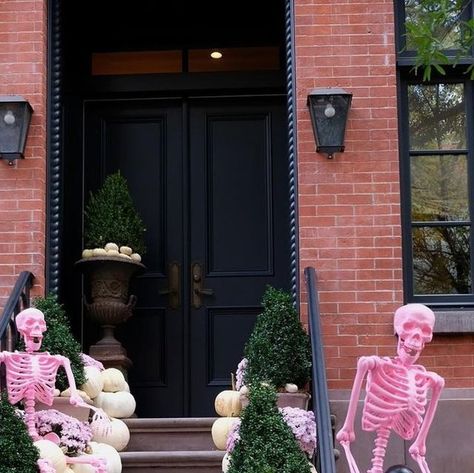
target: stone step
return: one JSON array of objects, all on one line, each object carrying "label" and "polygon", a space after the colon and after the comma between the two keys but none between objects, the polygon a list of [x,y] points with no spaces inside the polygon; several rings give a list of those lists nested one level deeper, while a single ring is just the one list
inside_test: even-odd
[{"label": "stone step", "polygon": [[222,459],[225,453],[221,451],[140,451],[126,451],[120,453],[122,464],[122,473],[188,473],[191,471],[198,473],[222,473]]},{"label": "stone step", "polygon": [[124,420],[130,431],[130,441],[126,449],[127,452],[151,452],[194,451],[215,451],[216,449],[212,440],[211,431],[215,418],[129,418]]}]

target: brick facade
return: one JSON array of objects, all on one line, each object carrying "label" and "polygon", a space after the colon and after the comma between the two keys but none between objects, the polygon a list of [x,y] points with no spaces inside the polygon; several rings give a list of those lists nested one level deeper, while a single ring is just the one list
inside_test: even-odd
[{"label": "brick facade", "polygon": [[45,234],[46,216],[46,76],[47,69],[46,58],[46,1],[0,0],[0,95],[20,95],[29,101],[34,110],[25,153],[26,159],[19,161],[13,166],[8,166],[7,161],[0,161],[0,302],[4,301],[9,294],[19,273],[25,270],[32,271],[36,277],[35,282],[34,294],[42,294],[44,289]]},{"label": "brick facade", "polygon": [[[355,373],[356,357],[363,354],[393,355],[396,343],[392,328],[393,311],[403,303],[401,246],[397,99],[393,1],[295,0],[298,172],[298,193],[300,267],[314,266],[318,271],[328,378],[332,388],[350,388]],[[46,1],[36,0],[0,0],[0,95],[17,94],[28,99],[34,110],[26,151],[26,158],[12,167],[0,161],[0,303],[5,300],[21,270],[31,270],[36,276],[35,294],[44,292],[46,191]],[[341,87],[354,93],[346,137],[346,151],[335,155],[333,161],[316,153],[306,102],[307,94],[315,87]],[[447,378],[447,387],[474,387],[474,337],[470,335],[437,336],[423,355],[423,363]]]},{"label": "brick facade", "polygon": [[[403,303],[401,245],[396,66],[393,0],[355,1],[295,0],[296,46],[297,123],[298,133],[299,239],[301,268],[314,265],[318,274],[328,380],[331,388],[350,388],[355,374],[356,358],[363,354],[394,355],[396,346],[392,325],[394,310]],[[316,87],[341,87],[354,94],[346,134],[346,150],[330,160],[316,152],[306,101],[307,94]],[[448,387],[474,387],[474,338],[470,336],[437,336],[425,350],[420,361],[446,378]]]}]

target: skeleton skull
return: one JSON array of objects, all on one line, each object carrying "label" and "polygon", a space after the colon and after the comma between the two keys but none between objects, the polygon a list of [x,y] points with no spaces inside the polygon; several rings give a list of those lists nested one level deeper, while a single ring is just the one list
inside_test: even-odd
[{"label": "skeleton skull", "polygon": [[46,325],[44,315],[40,310],[33,308],[28,308],[19,313],[16,318],[16,324],[18,332],[23,336],[27,353],[31,353],[40,349],[43,337],[43,334],[46,330]]},{"label": "skeleton skull", "polygon": [[398,345],[397,352],[399,357],[403,364],[410,365],[414,363],[419,357],[426,343],[431,342],[433,335],[433,329],[435,321],[435,315],[429,308],[422,304],[413,303],[402,306],[395,312],[394,321],[394,327],[398,337]]}]

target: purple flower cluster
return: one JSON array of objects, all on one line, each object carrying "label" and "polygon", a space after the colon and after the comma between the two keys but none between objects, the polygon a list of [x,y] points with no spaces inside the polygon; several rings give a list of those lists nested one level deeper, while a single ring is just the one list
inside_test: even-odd
[{"label": "purple flower cluster", "polygon": [[104,366],[102,363],[86,354],[82,353],[80,355],[84,366],[91,366],[95,367],[100,371],[104,371]]},{"label": "purple flower cluster", "polygon": [[236,390],[240,390],[240,389],[244,384],[245,371],[248,364],[248,362],[247,358],[243,358],[239,363],[237,367],[236,374]]},{"label": "purple flower cluster", "polygon": [[226,444],[226,450],[229,454],[230,453],[234,450],[236,444],[240,439],[239,430],[241,422],[241,419],[237,417],[231,427],[228,434]]},{"label": "purple flower cluster", "polygon": [[[279,409],[285,421],[291,429],[301,449],[311,458],[316,448],[316,426],[314,414],[313,412],[298,408],[286,407]],[[226,451],[231,454],[234,449],[236,444],[240,439],[239,430],[241,422],[240,418],[236,418],[236,422],[234,422],[228,434],[226,446]]]},{"label": "purple flower cluster", "polygon": [[59,437],[60,441],[59,446],[65,450],[67,455],[76,455],[84,452],[92,438],[93,434],[88,423],[80,421],[73,417],[69,416],[54,409],[49,409],[36,412],[36,428],[41,437],[53,432]]},{"label": "purple flower cluster", "polygon": [[284,419],[291,429],[302,450],[311,458],[316,448],[316,425],[313,411],[309,411],[299,408],[285,407],[279,409],[282,414]]}]

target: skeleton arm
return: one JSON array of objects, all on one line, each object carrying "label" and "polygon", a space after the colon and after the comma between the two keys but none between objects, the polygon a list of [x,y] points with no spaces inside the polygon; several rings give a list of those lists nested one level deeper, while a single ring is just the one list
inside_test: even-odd
[{"label": "skeleton arm", "polygon": [[347,415],[343,426],[336,435],[337,440],[340,442],[353,442],[355,438],[354,429],[354,421],[361,390],[367,372],[375,368],[380,359],[375,356],[371,356],[359,358],[357,365],[357,370],[352,389],[349,404]]},{"label": "skeleton arm", "polygon": [[443,378],[435,373],[429,371],[427,374],[432,390],[432,396],[419,432],[415,441],[409,449],[409,452],[413,458],[417,461],[420,456],[424,458],[426,451],[426,439],[437,407],[441,392],[444,386],[445,382]]},{"label": "skeleton arm", "polygon": [[70,402],[72,405],[84,407],[88,408],[94,411],[91,424],[96,424],[97,428],[102,429],[104,433],[110,431],[110,420],[106,413],[101,409],[90,405],[85,402],[78,393],[74,377],[72,371],[69,359],[58,354],[56,357],[59,361],[60,360],[65,369],[70,389]]},{"label": "skeleton arm", "polygon": [[78,393],[73,373],[71,367],[70,360],[65,357],[60,355],[56,355],[55,358],[59,360],[65,371],[70,389],[70,404],[78,406],[85,406],[89,407],[82,399]]}]

